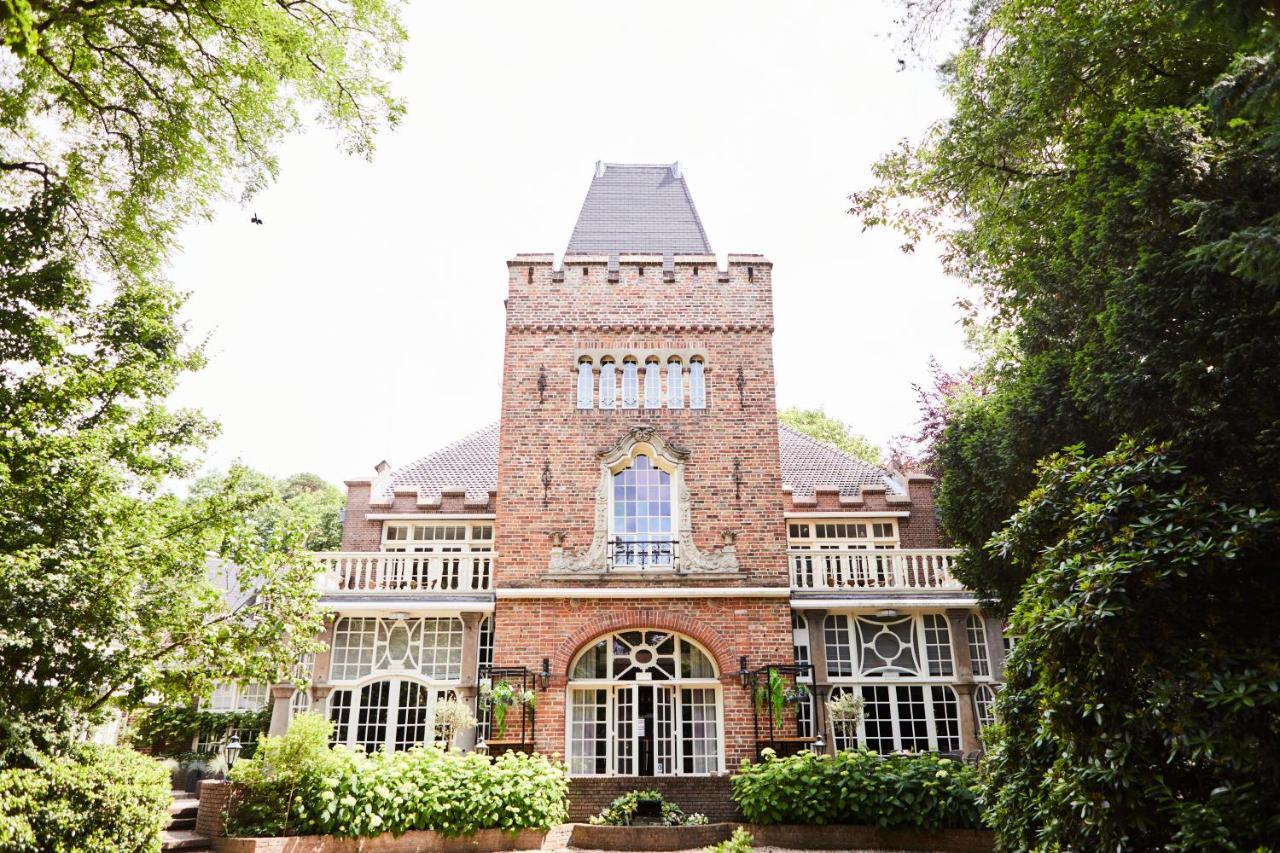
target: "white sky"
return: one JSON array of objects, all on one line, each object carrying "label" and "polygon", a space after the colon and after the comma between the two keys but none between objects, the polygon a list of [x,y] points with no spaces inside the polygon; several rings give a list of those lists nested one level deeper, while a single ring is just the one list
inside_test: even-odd
[{"label": "white sky", "polygon": [[[866,232],[845,212],[848,192],[869,184],[871,163],[902,137],[915,138],[948,109],[930,69],[899,71],[889,3],[859,2],[433,3],[417,0],[406,12],[410,40],[398,85],[409,111],[399,130],[383,136],[372,164],[340,154],[333,136],[317,128],[281,147],[281,180],[246,209],[228,204],[215,220],[190,227],[172,273],[178,287],[192,293],[186,311],[195,337],[209,336],[210,366],[184,382],[172,402],[198,407],[224,424],[208,463],[221,468],[235,458],[278,476],[308,469],[334,481],[369,475],[380,458],[401,465],[495,420],[499,409],[506,260],[519,251],[563,252],[598,159],[615,162],[680,162],[715,252],[761,252],[774,262],[776,386],[780,405],[821,406],[880,444],[913,426],[917,413],[910,383],[923,380],[931,353],[951,367],[967,361],[955,305],[963,285],[942,275],[935,253],[902,254],[891,231]],[[266,225],[248,222],[255,209]]]}]

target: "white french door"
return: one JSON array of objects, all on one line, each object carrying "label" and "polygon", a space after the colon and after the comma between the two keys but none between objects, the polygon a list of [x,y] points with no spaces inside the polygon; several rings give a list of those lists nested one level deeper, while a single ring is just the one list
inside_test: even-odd
[{"label": "white french door", "polygon": [[719,772],[721,765],[718,689],[713,686],[691,688],[645,683],[570,689],[567,732],[570,772],[579,775],[669,775]]}]

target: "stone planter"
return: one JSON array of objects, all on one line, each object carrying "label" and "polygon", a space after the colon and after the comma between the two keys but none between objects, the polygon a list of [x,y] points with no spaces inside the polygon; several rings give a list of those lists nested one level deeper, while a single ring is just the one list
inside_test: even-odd
[{"label": "stone planter", "polygon": [[411,831],[397,837],[389,833],[370,838],[338,838],[331,836],[303,836],[264,838],[219,837],[212,840],[214,850],[220,853],[415,853],[419,851],[438,851],[442,853],[467,853],[471,851],[496,851],[535,850],[541,848],[547,832],[540,830],[523,830],[512,832],[495,829],[485,829],[462,837],[447,837],[435,831]]}]

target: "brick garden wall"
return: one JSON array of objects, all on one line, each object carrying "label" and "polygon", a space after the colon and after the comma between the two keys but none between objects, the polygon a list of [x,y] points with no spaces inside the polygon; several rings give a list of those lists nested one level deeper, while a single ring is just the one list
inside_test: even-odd
[{"label": "brick garden wall", "polygon": [[731,780],[729,776],[695,777],[667,777],[576,777],[570,780],[569,803],[569,822],[585,822],[592,816],[597,814],[615,798],[633,790],[658,790],[664,798],[677,804],[687,813],[703,813],[711,822],[734,821],[741,819],[731,798]]}]

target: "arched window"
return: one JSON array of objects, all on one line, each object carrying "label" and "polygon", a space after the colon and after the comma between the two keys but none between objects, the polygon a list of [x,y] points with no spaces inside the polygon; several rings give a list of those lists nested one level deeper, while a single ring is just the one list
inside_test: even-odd
[{"label": "arched window", "polygon": [[691,409],[706,409],[706,394],[704,368],[703,361],[699,358],[695,358],[690,361],[689,374],[689,405]]},{"label": "arched window", "polygon": [[691,640],[666,630],[640,629],[618,632],[598,639],[581,652],[570,669],[567,734],[570,773],[586,775],[658,775],[718,773],[723,768],[719,674],[711,656]]},{"label": "arched window", "polygon": [[662,377],[661,365],[656,357],[651,357],[646,360],[645,372],[644,408],[649,409],[660,409],[662,405],[661,397]]},{"label": "arched window", "polygon": [[593,405],[593,373],[591,361],[587,358],[583,358],[578,365],[577,394],[577,409],[591,409]]},{"label": "arched window", "polygon": [[638,366],[635,358],[627,358],[623,364],[622,397],[622,408],[627,409],[634,409],[638,407],[638,379],[637,372]]},{"label": "arched window", "polygon": [[612,358],[606,357],[602,360],[600,372],[600,395],[599,405],[601,409],[613,409],[615,405],[617,392],[615,370],[615,365]]},{"label": "arched window", "polygon": [[990,666],[987,652],[985,628],[981,619],[978,615],[970,613],[966,619],[966,631],[973,676],[977,678],[990,677]]},{"label": "arched window", "polygon": [[983,683],[974,689],[974,697],[976,716],[980,731],[995,722],[995,695],[992,687]]},{"label": "arched window", "polygon": [[449,689],[435,687],[412,678],[389,678],[371,682],[358,687],[333,690],[329,700],[329,717],[334,726],[331,742],[370,752],[380,749],[399,751],[435,741],[433,712],[435,703],[450,698],[454,693]]},{"label": "arched window", "polygon": [[640,569],[653,567],[668,568],[673,566],[676,558],[672,484],[672,472],[656,465],[652,457],[643,452],[636,452],[629,465],[613,473],[610,549],[613,567]]},{"label": "arched window", "polygon": [[667,395],[668,409],[681,409],[684,403],[683,374],[683,367],[678,357],[672,357],[668,363],[667,388]]}]

